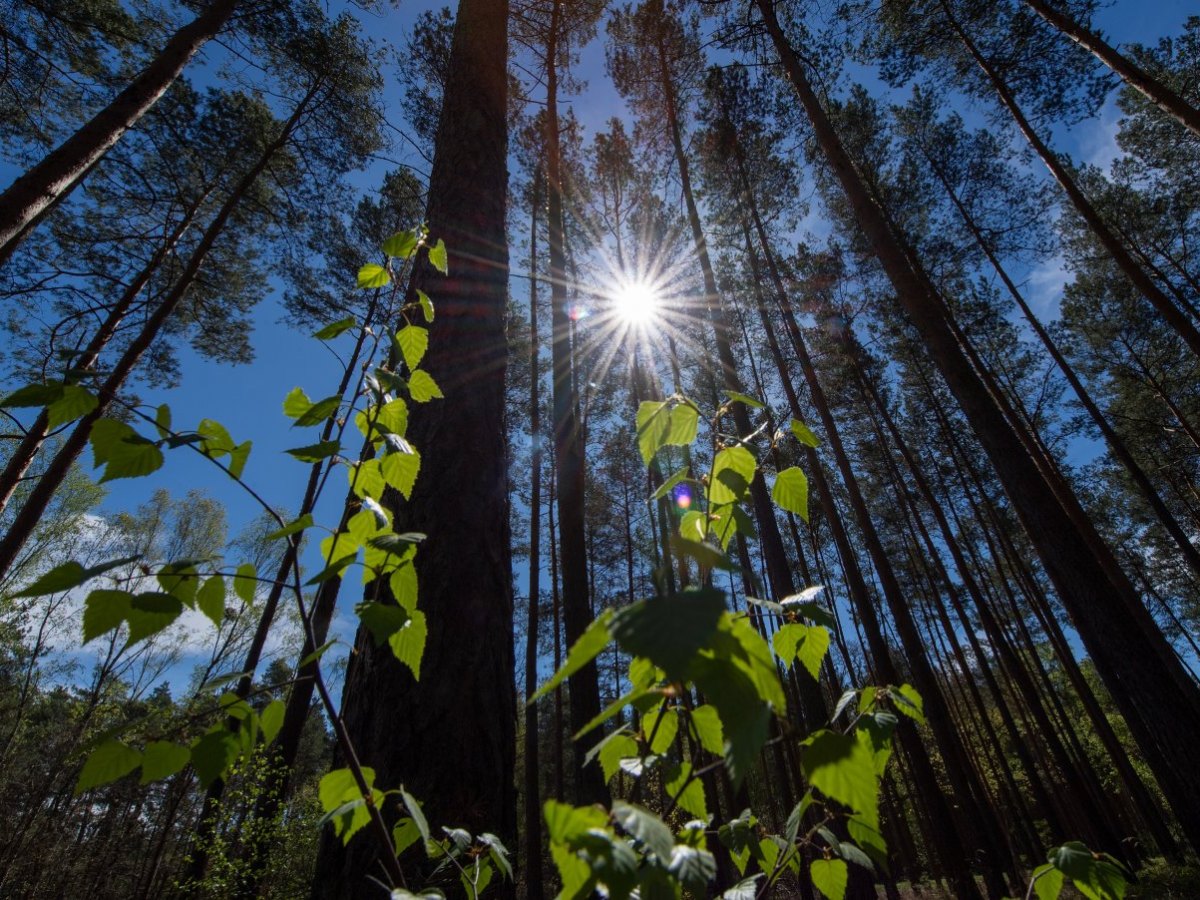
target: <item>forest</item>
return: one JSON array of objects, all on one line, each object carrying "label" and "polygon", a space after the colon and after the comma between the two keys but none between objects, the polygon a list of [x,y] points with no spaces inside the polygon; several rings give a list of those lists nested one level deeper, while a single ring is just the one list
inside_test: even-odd
[{"label": "forest", "polygon": [[524,898],[898,900],[1200,897],[1200,9],[1176,0],[457,0],[0,0],[0,898],[520,899]]}]

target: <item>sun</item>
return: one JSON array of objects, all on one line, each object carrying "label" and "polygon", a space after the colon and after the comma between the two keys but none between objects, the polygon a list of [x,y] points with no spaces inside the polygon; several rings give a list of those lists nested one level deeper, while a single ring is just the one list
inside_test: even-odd
[{"label": "sun", "polygon": [[661,297],[656,289],[649,284],[639,281],[633,281],[625,284],[612,294],[615,317],[631,326],[645,326],[655,318],[661,303]]}]

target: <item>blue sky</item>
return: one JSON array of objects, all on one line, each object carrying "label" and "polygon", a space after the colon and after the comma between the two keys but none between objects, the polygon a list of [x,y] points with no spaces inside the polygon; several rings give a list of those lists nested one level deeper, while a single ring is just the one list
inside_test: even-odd
[{"label": "blue sky", "polygon": [[[281,411],[283,397],[298,385],[315,399],[333,392],[340,374],[336,360],[313,339],[281,323],[283,312],[276,297],[267,297],[254,314],[255,363],[247,366],[216,365],[185,348],[181,354],[182,381],[178,389],[142,391],[146,403],[169,403],[177,426],[188,427],[209,416],[225,425],[237,441],[252,440],[255,445],[244,475],[271,504],[296,509],[309,467],[282,454],[282,450],[314,441],[316,429],[292,429]],[[257,507],[227,479],[188,450],[169,452],[166,466],[152,478],[110,483],[103,509],[110,512],[133,508],[161,486],[180,497],[190,488],[202,488],[227,505],[231,536],[258,513]],[[1106,32],[1121,42],[1151,42],[1178,31],[1185,17],[1196,12],[1195,0],[1154,0],[1150,3],[1123,1],[1102,11],[1099,21]],[[596,41],[584,50],[576,74],[590,82],[586,95],[570,101],[586,130],[586,140],[613,115],[620,115],[624,107],[604,74],[603,27]],[[1081,160],[1103,165],[1114,157],[1117,113],[1110,100],[1099,116],[1055,136],[1058,148]],[[439,8],[443,3],[404,2],[380,16],[362,16],[369,33],[391,39],[401,47],[411,23],[421,10]],[[1053,315],[1066,276],[1052,259],[1028,274],[1029,284],[1040,312]],[[317,521],[335,522],[344,489],[334,481]],[[390,83],[387,100],[394,110],[398,89]],[[375,176],[369,172],[355,181],[368,186]],[[408,159],[423,170],[426,166],[418,159]],[[354,273],[346,272],[347,284],[353,281]]]}]

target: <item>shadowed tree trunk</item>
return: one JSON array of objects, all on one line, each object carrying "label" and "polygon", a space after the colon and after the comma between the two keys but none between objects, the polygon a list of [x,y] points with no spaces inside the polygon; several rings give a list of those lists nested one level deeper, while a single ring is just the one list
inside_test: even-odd
[{"label": "shadowed tree trunk", "polygon": [[1056,9],[1045,0],[1023,0],[1027,5],[1047,22],[1071,40],[1090,52],[1131,87],[1145,96],[1149,101],[1200,137],[1200,111],[1160,81],[1154,78],[1131,60],[1105,41],[1100,34],[1066,14]]},{"label": "shadowed tree trunk", "polygon": [[21,176],[0,195],[0,267],[9,259],[19,243],[32,228],[76,187],[89,171],[158,100],[178,77],[196,52],[225,26],[237,7],[239,0],[216,0],[195,19],[178,30],[155,59],[108,105],[33,168]]},{"label": "shadowed tree trunk", "polygon": [[1096,556],[1102,549],[1063,506],[1018,437],[995,396],[991,395],[956,339],[945,308],[928,277],[915,263],[864,185],[811,84],[800,59],[784,34],[770,0],[754,0],[783,66],[813,126],[817,142],[844,191],[854,213],[927,351],[966,415],[1097,668],[1126,719],[1193,847],[1200,847],[1200,780],[1191,777],[1196,736],[1200,734],[1200,696],[1179,663],[1162,652],[1165,637],[1135,611],[1142,604],[1132,585]]},{"label": "shadowed tree trunk", "polygon": [[[446,400],[414,412],[407,436],[422,453],[422,470],[407,504],[387,493],[398,529],[421,531],[428,535],[416,560],[428,633],[419,683],[386,647],[377,649],[368,631],[360,629],[346,677],[343,719],[363,764],[376,770],[376,783],[386,790],[402,784],[422,802],[431,827],[452,826],[497,833],[512,847],[516,839],[514,658],[511,638],[513,619],[504,429],[505,332],[508,256],[505,227],[507,123],[507,1],[463,0],[459,4],[430,181],[428,225],[449,247],[449,277],[439,278],[428,264],[418,268],[414,281],[438,303],[424,366],[441,383]],[[345,846],[326,829],[318,857],[313,897],[357,899],[375,890],[365,878],[378,875],[377,845],[364,833]],[[514,897],[512,884],[496,882],[499,897]]]}]

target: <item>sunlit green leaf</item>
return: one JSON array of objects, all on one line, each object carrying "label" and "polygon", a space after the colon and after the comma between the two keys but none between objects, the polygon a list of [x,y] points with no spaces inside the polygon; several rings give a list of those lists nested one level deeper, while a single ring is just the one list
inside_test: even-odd
[{"label": "sunlit green leaf", "polygon": [[848,871],[846,863],[839,859],[815,859],[810,864],[810,872],[813,885],[826,897],[830,900],[844,900],[848,879]]},{"label": "sunlit green leaf", "polygon": [[360,267],[357,277],[358,287],[364,289],[375,289],[384,287],[391,282],[391,277],[386,268],[377,264],[369,263]]}]

